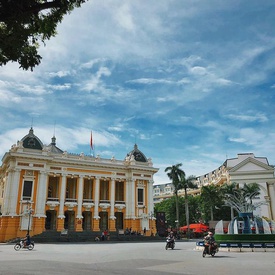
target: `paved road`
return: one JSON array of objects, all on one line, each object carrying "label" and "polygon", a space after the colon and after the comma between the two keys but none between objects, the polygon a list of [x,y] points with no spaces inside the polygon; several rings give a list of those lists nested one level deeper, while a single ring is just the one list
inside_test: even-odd
[{"label": "paved road", "polygon": [[203,259],[200,251],[195,250],[195,242],[177,242],[175,250],[164,250],[165,243],[158,242],[148,243],[117,243],[101,242],[103,243],[75,244],[36,244],[34,251],[21,250],[16,252],[13,248],[13,245],[5,244],[0,244],[0,274],[8,275],[41,274],[52,274],[57,275],[65,274],[84,275],[88,274],[99,275],[107,274],[116,275],[143,275],[184,274],[182,275],[201,274],[206,275],[220,274],[225,275],[229,274],[244,275],[274,274],[275,270],[275,253],[269,252],[245,252],[241,253],[227,252],[219,252],[215,257],[207,256]]}]

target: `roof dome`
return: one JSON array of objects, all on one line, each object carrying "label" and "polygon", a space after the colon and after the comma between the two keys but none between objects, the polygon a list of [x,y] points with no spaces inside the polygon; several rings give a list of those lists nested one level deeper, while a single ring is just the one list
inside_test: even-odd
[{"label": "roof dome", "polygon": [[21,140],[23,144],[23,147],[26,148],[41,150],[43,149],[43,145],[40,139],[36,136],[35,137],[34,132],[32,126],[30,130],[29,129],[29,134],[22,138]]},{"label": "roof dome", "polygon": [[56,146],[56,137],[54,136],[52,137],[52,141],[47,147],[48,151],[52,152],[53,153],[63,153],[63,151],[59,148]]},{"label": "roof dome", "polygon": [[134,147],[134,149],[130,152],[127,154],[127,158],[130,158],[131,160],[132,155],[136,161],[143,162],[148,162],[147,158],[146,157],[138,148],[137,144],[135,144]]}]

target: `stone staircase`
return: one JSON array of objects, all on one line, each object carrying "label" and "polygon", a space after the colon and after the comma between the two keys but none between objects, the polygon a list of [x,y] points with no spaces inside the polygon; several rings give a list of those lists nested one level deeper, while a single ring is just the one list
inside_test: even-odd
[{"label": "stone staircase", "polygon": [[[81,232],[67,231],[59,232],[55,231],[47,230],[38,235],[32,236],[32,241],[39,243],[47,243],[70,242],[95,242],[95,238],[98,237],[100,238],[101,234],[100,232],[83,231]],[[115,232],[110,232],[109,238],[105,241],[120,242],[124,241],[129,242],[133,242],[160,241],[165,241],[165,237],[153,236],[131,235],[120,235]]]}]

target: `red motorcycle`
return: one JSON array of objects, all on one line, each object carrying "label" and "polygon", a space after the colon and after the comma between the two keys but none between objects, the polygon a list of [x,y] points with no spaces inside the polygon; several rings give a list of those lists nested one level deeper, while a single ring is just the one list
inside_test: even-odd
[{"label": "red motorcycle", "polygon": [[205,257],[207,255],[211,255],[213,258],[218,251],[218,247],[216,242],[209,242],[204,244],[204,248],[202,256]]}]

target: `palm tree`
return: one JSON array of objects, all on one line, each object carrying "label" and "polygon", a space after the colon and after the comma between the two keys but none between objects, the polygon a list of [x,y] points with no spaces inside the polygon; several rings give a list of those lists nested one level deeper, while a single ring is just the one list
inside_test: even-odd
[{"label": "palm tree", "polygon": [[172,182],[173,187],[174,185],[174,190],[176,202],[176,218],[177,230],[179,227],[179,212],[178,195],[178,191],[183,188],[181,178],[184,177],[185,177],[185,172],[181,169],[180,168],[182,165],[182,163],[181,163],[174,165],[170,166],[165,169],[165,172],[167,172],[167,175]]},{"label": "palm tree", "polygon": [[181,185],[184,189],[185,193],[185,210],[186,218],[187,232],[187,236],[189,236],[189,207],[188,202],[189,204],[188,198],[187,189],[194,189],[198,188],[196,184],[194,182],[196,179],[197,178],[193,175],[189,176],[186,180],[185,175],[183,176],[181,176],[180,181],[181,181]]},{"label": "palm tree", "polygon": [[221,196],[220,191],[220,187],[216,185],[212,184],[208,185],[201,188],[201,199],[205,208],[210,208],[210,220],[214,220],[213,208],[219,203]]},{"label": "palm tree", "polygon": [[[224,199],[226,199],[226,196],[229,194],[234,194],[234,192],[237,188],[238,184],[234,182],[230,184],[226,184],[228,183],[222,185],[221,187],[221,191],[224,196]],[[232,221],[234,218],[234,211],[233,207],[230,207],[231,219]]]},{"label": "palm tree", "polygon": [[245,196],[246,194],[249,197],[251,205],[252,205],[252,200],[257,196],[260,194],[260,188],[258,184],[256,183],[251,183],[247,184],[245,183],[243,187],[241,188],[243,191]]}]

